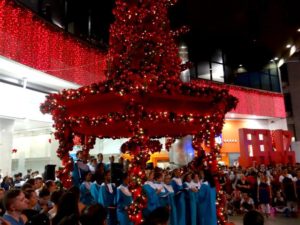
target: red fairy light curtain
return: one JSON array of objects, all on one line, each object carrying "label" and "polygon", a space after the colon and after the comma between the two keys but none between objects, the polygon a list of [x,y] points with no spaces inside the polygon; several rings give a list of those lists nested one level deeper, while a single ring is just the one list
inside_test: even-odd
[{"label": "red fairy light curtain", "polygon": [[99,51],[91,47],[72,37],[64,31],[49,24],[36,16],[29,10],[19,6],[12,0],[0,0],[0,55],[11,59],[28,66],[42,71],[66,80],[83,85],[89,84],[93,82],[105,79],[106,61],[106,54]]}]

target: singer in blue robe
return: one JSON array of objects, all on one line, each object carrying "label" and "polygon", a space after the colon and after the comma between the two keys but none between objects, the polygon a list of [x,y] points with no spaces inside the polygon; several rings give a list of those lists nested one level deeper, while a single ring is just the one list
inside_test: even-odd
[{"label": "singer in blue robe", "polygon": [[171,177],[170,175],[166,175],[164,179],[165,184],[164,185],[165,191],[166,191],[168,195],[168,199],[167,206],[170,210],[170,215],[169,224],[172,225],[177,225],[177,214],[175,202],[175,196],[173,188],[171,184]]},{"label": "singer in blue robe", "polygon": [[202,184],[198,193],[198,197],[200,218],[200,225],[217,225],[216,206],[216,190],[213,176],[211,175],[209,171],[204,172],[206,173],[204,180],[205,182]]},{"label": "singer in blue robe", "polygon": [[158,171],[154,173],[154,186],[156,190],[156,192],[158,196],[158,207],[168,207],[168,193],[165,189],[163,182],[163,176],[162,172]]},{"label": "singer in blue robe", "polygon": [[101,185],[99,195],[98,202],[104,206],[104,207],[107,211],[107,219],[108,225],[113,225],[117,224],[116,206],[117,198],[117,192],[116,188],[114,184],[110,183],[111,177],[110,173],[111,172],[107,171],[105,173],[105,182]]},{"label": "singer in blue robe", "polygon": [[98,181],[94,181],[91,185],[90,190],[91,194],[96,202],[96,203],[100,203],[98,201],[100,189],[100,185],[96,182]]},{"label": "singer in blue robe", "polygon": [[144,216],[146,217],[154,210],[160,206],[159,199],[159,197],[156,189],[154,185],[156,185],[151,181],[147,181],[143,186],[143,190],[146,195],[147,199],[147,206],[145,210],[144,211]]},{"label": "singer in blue robe", "polygon": [[186,224],[189,225],[197,225],[197,217],[196,198],[196,193],[192,187],[191,186],[190,182],[184,182],[183,185],[184,190],[185,188],[184,194],[185,194],[186,212]]},{"label": "singer in blue robe", "polygon": [[124,174],[123,177],[123,184],[120,185],[117,189],[117,215],[118,221],[120,225],[133,225],[133,224],[129,219],[127,211],[126,211],[128,207],[129,207],[133,200],[132,196],[128,188],[128,183],[129,179],[128,174]]},{"label": "singer in blue robe", "polygon": [[84,204],[88,206],[94,204],[96,202],[92,195],[90,191],[92,175],[89,171],[89,173],[87,173],[85,177],[85,181],[80,185],[80,201]]},{"label": "singer in blue robe", "polygon": [[175,176],[172,180],[171,183],[172,186],[175,194],[175,201],[177,216],[177,225],[186,225],[186,221],[185,212],[186,211],[185,206],[185,201],[182,183],[182,181],[180,177],[180,172],[177,168],[174,172]]}]

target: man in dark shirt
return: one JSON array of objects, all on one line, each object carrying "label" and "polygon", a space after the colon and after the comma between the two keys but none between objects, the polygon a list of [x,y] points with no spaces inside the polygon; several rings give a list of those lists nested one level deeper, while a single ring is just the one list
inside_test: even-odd
[{"label": "man in dark shirt", "polygon": [[246,179],[246,178],[243,174],[239,177],[241,178],[237,181],[236,187],[243,193],[251,194],[250,193],[250,188],[251,188],[250,184]]}]

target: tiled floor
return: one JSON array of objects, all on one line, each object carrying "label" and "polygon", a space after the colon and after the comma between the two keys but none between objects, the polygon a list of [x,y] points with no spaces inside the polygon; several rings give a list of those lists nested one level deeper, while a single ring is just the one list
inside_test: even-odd
[{"label": "tiled floor", "polygon": [[[287,218],[279,216],[275,217],[270,217],[266,219],[265,220],[265,225],[300,225],[300,218]],[[234,222],[235,225],[243,225],[242,218],[242,216],[233,216],[235,217],[230,217],[229,220],[230,222]]]}]

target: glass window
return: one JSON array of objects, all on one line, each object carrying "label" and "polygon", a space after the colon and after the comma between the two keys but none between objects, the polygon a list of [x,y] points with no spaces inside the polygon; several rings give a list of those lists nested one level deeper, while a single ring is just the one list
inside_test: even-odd
[{"label": "glass window", "polygon": [[217,63],[221,63],[222,64],[223,63],[222,52],[221,50],[217,50],[213,55],[211,59],[211,61]]},{"label": "glass window", "polygon": [[272,91],[280,92],[279,78],[276,76],[271,76]]},{"label": "glass window", "polygon": [[255,72],[251,73],[248,74],[248,75],[250,79],[250,83],[252,88],[255,88],[260,89],[260,74]]},{"label": "glass window", "polygon": [[247,134],[247,140],[252,140],[252,135],[251,134]]},{"label": "glass window", "polygon": [[252,145],[248,145],[248,152],[250,157],[253,157],[253,149]]},{"label": "glass window", "polygon": [[199,62],[197,68],[198,78],[210,80],[211,78],[210,73],[210,69],[209,62],[201,62],[200,64]]},{"label": "glass window", "polygon": [[222,82],[224,82],[224,69],[222,64],[214,63],[212,63],[212,75],[213,81]]},{"label": "glass window", "polygon": [[270,82],[269,75],[263,74],[261,77],[261,85],[263,90],[270,90]]},{"label": "glass window", "polygon": [[263,152],[265,151],[264,146],[265,145],[260,145],[260,151]]}]

